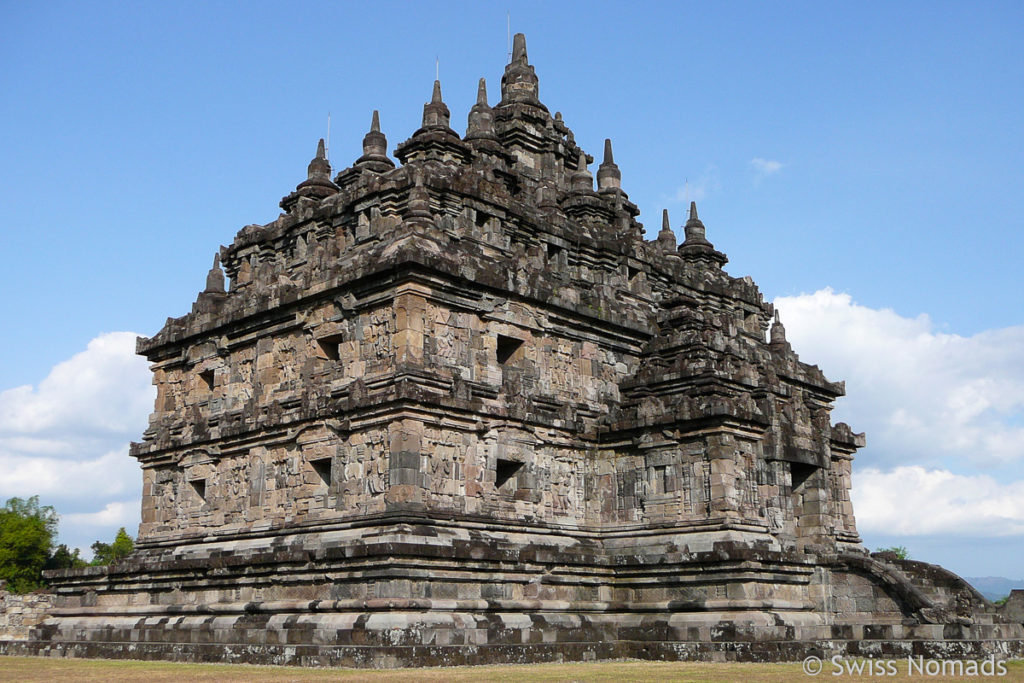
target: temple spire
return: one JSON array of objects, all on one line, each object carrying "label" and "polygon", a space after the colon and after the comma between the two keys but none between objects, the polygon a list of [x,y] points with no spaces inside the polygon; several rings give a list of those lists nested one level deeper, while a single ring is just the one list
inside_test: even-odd
[{"label": "temple spire", "polygon": [[442,98],[440,80],[435,80],[433,86],[431,101],[424,105],[422,127],[422,129],[450,129],[450,112]]},{"label": "temple spire", "polygon": [[416,170],[413,175],[413,185],[409,191],[408,199],[404,217],[408,222],[422,223],[431,222],[433,218],[430,206],[430,202],[429,193],[425,186],[423,176],[421,170]]},{"label": "temple spire", "polygon": [[484,78],[479,78],[477,100],[468,114],[468,123],[465,140],[470,141],[491,140],[497,142],[497,136],[495,130],[493,112],[487,101],[486,82]]},{"label": "temple spire", "polygon": [[557,190],[550,181],[542,181],[538,187],[537,196],[537,207],[543,211],[551,211],[559,209],[557,198],[558,198]]},{"label": "temple spire", "polygon": [[780,319],[779,313],[776,309],[774,316],[774,320],[770,330],[770,344],[787,344],[786,333],[785,329]]},{"label": "temple spire", "polygon": [[689,217],[684,227],[685,240],[678,248],[678,254],[688,261],[700,262],[720,268],[728,261],[727,257],[719,251],[715,250],[711,242],[707,240],[705,227],[698,215],[695,201],[690,203]]},{"label": "temple spire", "polygon": [[696,205],[695,201],[691,201],[689,212],[689,217],[684,227],[685,238],[684,245],[700,245],[711,246],[711,244],[706,238],[706,230],[704,225],[698,216]]},{"label": "temple spire", "polygon": [[399,144],[394,152],[396,156],[404,165],[411,161],[432,159],[449,163],[465,163],[472,157],[472,150],[450,126],[450,112],[443,100],[440,80],[434,80],[430,101],[424,105],[422,125],[409,139]]},{"label": "temple spire", "polygon": [[525,36],[521,33],[516,33],[514,38],[512,59],[506,67],[501,82],[501,89],[502,97],[500,105],[516,102],[530,104],[546,110],[539,101],[538,96],[539,82],[533,67],[528,61]]},{"label": "temple spire", "polygon": [[280,201],[280,205],[286,212],[290,212],[302,197],[306,197],[319,200],[336,193],[340,188],[330,180],[331,167],[326,158],[324,139],[320,137],[315,155],[307,167],[307,179],[299,184],[294,191]]},{"label": "temple spire", "polygon": [[597,177],[599,190],[606,191],[621,190],[621,173],[614,161],[611,140],[606,138],[604,148],[604,156],[603,161],[598,170]]},{"label": "temple spire", "polygon": [[677,245],[676,237],[670,226],[669,214],[667,209],[663,209],[662,222],[662,227],[657,237],[657,243],[662,246],[666,253],[673,253]]},{"label": "temple spire", "polygon": [[324,139],[320,138],[318,142],[317,149],[315,156],[311,161],[307,168],[308,180],[319,180],[321,179],[329,181],[331,169],[330,165],[326,158],[325,145]]},{"label": "temple spire", "polygon": [[214,257],[213,265],[208,273],[206,281],[205,293],[212,293],[221,294],[225,293],[225,278],[220,263],[220,255],[218,251]]},{"label": "temple spire", "polygon": [[587,160],[585,152],[581,149],[579,153],[577,164],[577,170],[571,175],[571,189],[574,191],[580,191],[593,192],[593,177],[587,168]]},{"label": "temple spire", "polygon": [[394,168],[394,164],[387,156],[387,138],[380,130],[379,111],[373,110],[370,129],[363,139],[363,155],[357,160],[355,165],[378,172],[385,172]]},{"label": "temple spire", "polygon": [[513,47],[511,63],[524,65],[528,65],[527,51],[526,46],[525,35],[522,33],[518,33],[514,35],[513,43]]}]

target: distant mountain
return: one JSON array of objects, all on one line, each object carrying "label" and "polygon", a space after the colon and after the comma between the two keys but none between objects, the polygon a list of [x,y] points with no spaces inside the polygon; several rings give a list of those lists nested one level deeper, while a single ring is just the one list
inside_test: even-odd
[{"label": "distant mountain", "polygon": [[1024,589],[1024,579],[1018,580],[1014,580],[1001,577],[963,577],[985,597],[990,600],[995,600],[1005,597],[1014,589]]}]

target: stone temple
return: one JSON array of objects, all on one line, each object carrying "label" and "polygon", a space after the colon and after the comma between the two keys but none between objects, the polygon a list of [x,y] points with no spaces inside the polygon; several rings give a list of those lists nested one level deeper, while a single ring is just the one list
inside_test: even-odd
[{"label": "stone temple", "polygon": [[946,569],[864,550],[849,497],[853,457],[865,436],[830,420],[830,410],[845,388],[793,353],[777,315],[750,278],[731,277],[692,203],[680,245],[665,214],[658,237],[647,242],[607,140],[596,173],[562,117],[542,104],[523,36],[517,34],[497,105],[490,107],[483,79],[463,137],[456,133],[437,81],[419,129],[390,155],[375,111],[361,157],[334,177],[321,142],[304,181],[280,202],[284,213],[267,225],[248,225],[219,253],[192,310],[137,346],[151,363],[158,395],[149,427],[131,452],[143,469],[142,520],[136,554],[113,567],[51,573],[56,605],[26,641],[4,643],[0,651],[117,657],[379,666],[609,658],[797,659],[809,654],[965,656],[1021,655],[1024,627]]}]

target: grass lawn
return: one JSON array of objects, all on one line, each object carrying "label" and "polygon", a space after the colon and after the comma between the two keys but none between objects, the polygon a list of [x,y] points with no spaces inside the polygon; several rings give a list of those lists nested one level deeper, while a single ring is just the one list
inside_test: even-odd
[{"label": "grass lawn", "polygon": [[1006,677],[961,677],[908,675],[906,661],[901,661],[897,676],[833,675],[834,670],[828,661],[819,676],[814,677],[804,674],[799,663],[767,664],[683,662],[676,663],[623,661],[584,663],[435,668],[394,670],[316,669],[238,665],[20,657],[0,657],[0,681],[145,681],[149,683],[188,681],[402,681],[458,683],[465,681],[529,681],[533,682],[606,681],[621,683],[636,681],[684,681],[698,683],[786,683],[794,681],[833,680],[882,680],[946,682],[972,680],[1024,681],[1024,660],[1008,662]]}]

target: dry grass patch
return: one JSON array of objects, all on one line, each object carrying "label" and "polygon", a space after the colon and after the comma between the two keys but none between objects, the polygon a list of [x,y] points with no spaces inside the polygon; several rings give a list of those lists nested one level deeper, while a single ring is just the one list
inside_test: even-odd
[{"label": "dry grass patch", "polygon": [[[459,683],[469,681],[525,681],[547,683],[576,681],[617,683],[655,681],[701,683],[786,683],[797,681],[860,679],[871,680],[868,676],[832,676],[828,662],[820,675],[815,678],[804,674],[799,663],[764,664],[736,663],[617,661],[611,662],[433,668],[397,670],[313,669],[305,668],[218,664],[194,664],[124,660],[94,660],[23,657],[0,657],[0,681],[39,681],[114,682],[143,681],[150,683],[189,681],[247,682],[382,681]],[[943,683],[966,680],[954,677],[908,676],[906,662],[902,661],[898,676],[881,678],[885,680]],[[1007,681],[1024,681],[1024,661],[1007,662],[1008,675],[990,680]]]}]

